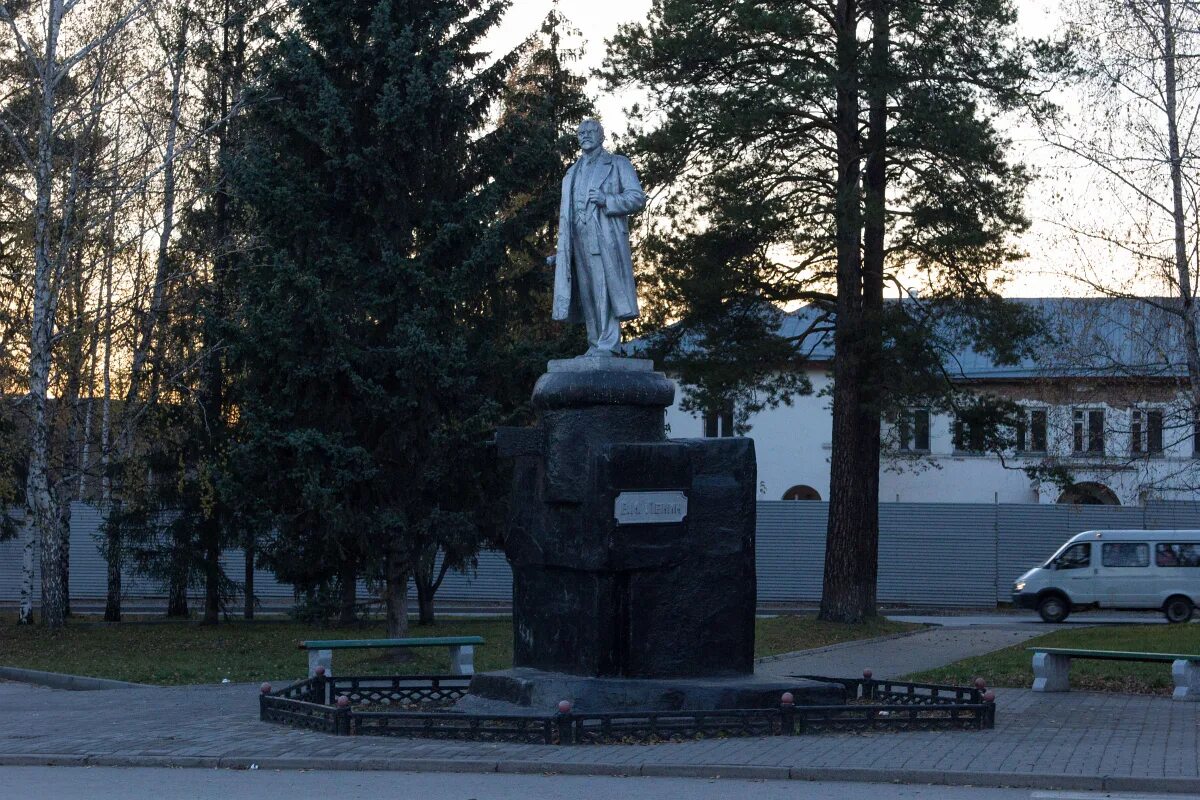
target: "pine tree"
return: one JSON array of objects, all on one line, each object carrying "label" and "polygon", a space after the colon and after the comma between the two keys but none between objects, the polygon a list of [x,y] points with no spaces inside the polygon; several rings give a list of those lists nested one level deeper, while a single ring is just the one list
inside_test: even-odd
[{"label": "pine tree", "polygon": [[[625,26],[614,40],[605,70],[611,84],[638,81],[651,95],[637,145],[647,184],[670,188],[664,210],[670,224],[650,237],[652,326],[683,320],[657,337],[660,356],[681,350],[692,406],[711,412],[734,397],[747,411],[779,402],[806,388],[794,371],[816,339],[831,336],[835,344],[830,509],[821,617],[855,622],[875,613],[881,420],[915,395],[936,407],[970,403],[946,380],[941,353],[964,340],[1003,363],[1028,349],[1038,324],[1001,300],[997,273],[1018,256],[1010,237],[1026,226],[1020,203],[1028,175],[1010,158],[994,120],[998,112],[1038,101],[1032,87],[1036,59],[1049,66],[1057,50],[1013,38],[1015,14],[1008,0],[830,0],[801,4],[712,0],[655,0],[648,23]],[[780,306],[807,303],[820,312],[812,326],[783,343],[777,335]],[[884,285],[915,285],[922,299],[884,305]],[[1005,404],[987,403],[971,412],[994,423],[1004,420]]]}]

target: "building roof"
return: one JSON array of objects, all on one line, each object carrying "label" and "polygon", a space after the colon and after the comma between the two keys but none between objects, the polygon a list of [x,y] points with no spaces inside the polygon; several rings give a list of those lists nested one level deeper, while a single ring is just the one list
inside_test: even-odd
[{"label": "building roof", "polygon": [[[1168,298],[1053,298],[1009,298],[1036,311],[1046,323],[1050,340],[1035,357],[1025,358],[1014,364],[997,364],[991,357],[965,345],[947,357],[947,366],[951,373],[964,380],[1019,380],[1064,377],[1113,378],[1132,377],[1187,378],[1181,318],[1165,309],[1178,307],[1179,301]],[[823,312],[811,305],[780,315],[779,334],[785,337],[799,337]],[[833,359],[833,335],[825,334],[805,341],[808,358],[817,363]],[[638,352],[646,345],[642,339],[626,344],[629,351]]]},{"label": "building roof", "polygon": [[1020,379],[1066,377],[1149,377],[1170,378],[1187,377],[1181,318],[1166,309],[1179,302],[1161,298],[1061,298],[1015,298],[1011,300],[1036,310],[1047,325],[1050,341],[1036,356],[1011,365],[1002,365],[968,347],[955,354],[953,368],[965,379]]}]

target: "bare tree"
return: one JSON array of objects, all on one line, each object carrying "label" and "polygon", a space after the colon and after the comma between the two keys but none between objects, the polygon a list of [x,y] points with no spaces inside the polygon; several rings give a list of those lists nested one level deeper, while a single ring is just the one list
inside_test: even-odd
[{"label": "bare tree", "polygon": [[51,427],[47,404],[60,295],[76,228],[74,216],[79,195],[78,144],[65,182],[58,186],[55,177],[56,145],[70,127],[93,134],[99,113],[94,104],[67,114],[60,101],[66,83],[87,66],[98,71],[97,56],[145,12],[148,0],[133,0],[118,9],[115,19],[89,31],[87,17],[78,11],[81,0],[47,0],[35,4],[20,17],[6,4],[0,4],[0,22],[12,36],[37,101],[35,129],[31,144],[9,114],[0,117],[0,127],[8,136],[33,180],[33,288],[29,345],[27,411],[29,422],[29,455],[26,483],[26,504],[29,516],[24,551],[25,580],[22,590],[20,621],[31,622],[32,537],[36,535],[41,543],[42,621],[50,627],[62,626],[66,611],[66,593],[61,566],[64,523],[69,524],[69,509],[57,495],[51,476]]},{"label": "bare tree", "polygon": [[1079,260],[1072,274],[1089,293],[1140,301],[1162,324],[1178,329],[1159,342],[1173,341],[1170,357],[1187,372],[1180,388],[1188,400],[1187,429],[1200,407],[1200,341],[1198,337],[1195,272],[1200,254],[1200,64],[1200,3],[1195,0],[1073,0],[1068,11],[1079,46],[1079,98],[1074,111],[1046,123],[1043,134],[1062,156],[1064,184],[1073,181],[1076,191],[1065,194],[1070,207],[1063,211],[1061,224],[1078,246]]}]

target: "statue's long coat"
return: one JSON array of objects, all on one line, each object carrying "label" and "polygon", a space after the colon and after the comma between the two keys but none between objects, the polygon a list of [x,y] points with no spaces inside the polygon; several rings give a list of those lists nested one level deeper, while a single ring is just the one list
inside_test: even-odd
[{"label": "statue's long coat", "polygon": [[[607,207],[599,209],[589,204],[589,213],[599,214],[600,256],[605,270],[609,295],[619,320],[629,320],[639,316],[629,240],[627,216],[644,209],[646,198],[633,167],[627,158],[604,151],[598,157],[598,162],[591,172],[589,188],[599,188],[605,196]],[[572,181],[584,162],[582,158],[569,168],[563,180],[556,261],[553,310],[553,319],[576,323],[583,322],[578,289],[574,284],[573,220]]]}]

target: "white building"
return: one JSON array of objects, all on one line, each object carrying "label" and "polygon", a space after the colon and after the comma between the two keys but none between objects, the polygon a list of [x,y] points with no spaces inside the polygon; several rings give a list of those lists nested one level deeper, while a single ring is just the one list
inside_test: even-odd
[{"label": "white building", "polygon": [[[970,430],[947,415],[914,408],[902,420],[885,425],[886,448],[880,478],[880,500],[905,502],[1096,503],[1130,505],[1150,499],[1195,500],[1200,482],[1200,451],[1175,317],[1138,300],[1052,298],[1020,301],[1036,305],[1050,322],[1058,342],[1035,361],[1002,367],[969,350],[955,355],[954,378],[965,388],[1013,399],[1025,407],[1026,423],[1011,434],[1017,445],[1005,454],[972,452]],[[813,394],[794,398],[791,404],[752,415],[749,420],[758,458],[759,500],[828,499],[831,438],[830,348],[816,350],[808,367]],[[706,420],[680,410],[679,397],[666,414],[670,437],[732,435],[732,414],[716,415]],[[1050,480],[1032,480],[1022,468],[1035,465],[1064,467],[1076,483],[1065,490]],[[805,310],[793,313],[793,324],[803,324]]]}]

